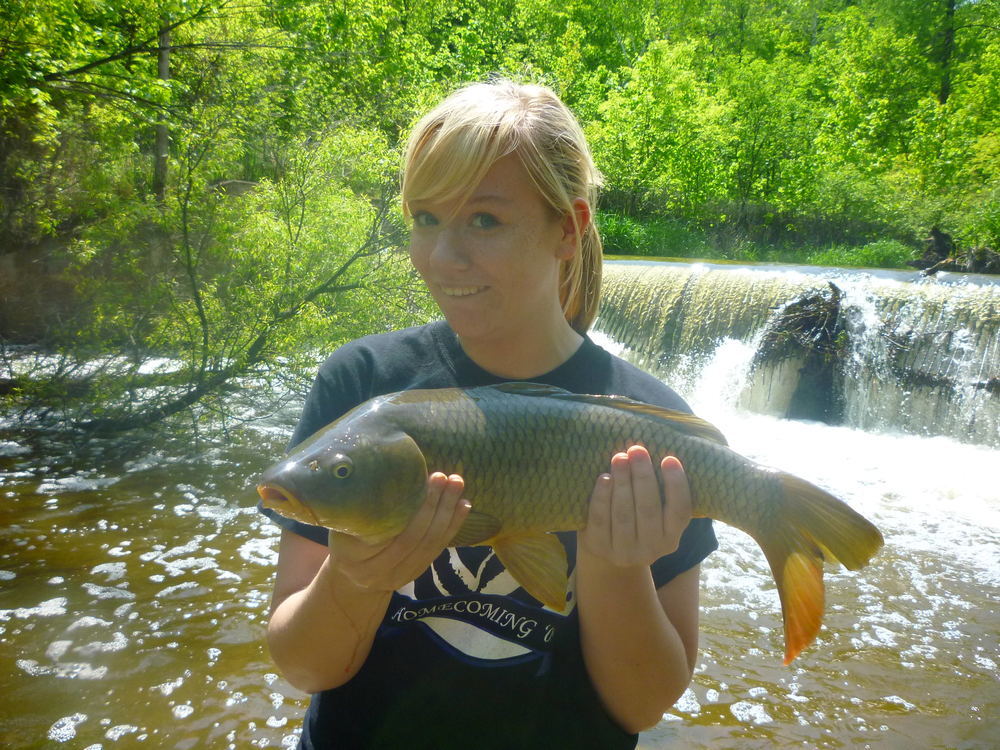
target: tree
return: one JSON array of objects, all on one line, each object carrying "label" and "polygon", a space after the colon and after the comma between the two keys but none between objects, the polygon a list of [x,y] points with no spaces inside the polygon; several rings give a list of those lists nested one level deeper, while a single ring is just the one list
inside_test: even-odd
[{"label": "tree", "polygon": [[[23,359],[6,384],[12,404],[48,404],[64,422],[99,430],[127,429],[215,403],[237,378],[277,371],[306,360],[321,344],[366,332],[356,325],[376,294],[385,325],[408,323],[427,313],[394,249],[401,243],[395,196],[395,152],[385,136],[344,119],[303,135],[303,124],[320,121],[312,112],[291,107],[273,72],[300,52],[282,30],[264,25],[259,14],[221,2],[194,6],[166,3],[151,8],[121,7],[108,16],[72,18],[86,44],[76,47],[60,36],[48,50],[67,49],[57,58],[50,55],[8,92],[4,113],[9,124],[28,111],[38,115],[23,132],[29,143],[47,126],[48,149],[29,154],[21,142],[13,151],[25,163],[62,173],[79,184],[72,192],[52,180],[49,228],[61,241],[45,255],[50,277],[74,293],[73,315],[56,317],[43,336],[48,346],[32,379],[25,376]],[[38,35],[52,29],[38,21],[31,44],[44,47]],[[51,19],[66,20],[53,1],[46,6]],[[42,104],[32,104],[30,88],[39,89]],[[170,51],[169,79],[162,63]],[[117,34],[104,33],[102,24],[115,27]]]},{"label": "tree", "polygon": [[697,45],[658,42],[651,45],[630,71],[627,83],[618,91],[612,93],[600,108],[601,122],[590,125],[589,132],[595,154],[611,185],[608,196],[611,207],[632,210],[642,207],[694,218],[707,205],[717,203],[722,192],[725,178],[719,168],[718,154],[730,137],[722,127],[727,107],[711,95],[708,84],[696,72]]},{"label": "tree", "polygon": [[[377,307],[383,327],[406,325],[426,314],[426,305],[413,290],[413,278],[394,249],[400,241],[394,189],[389,182],[380,194],[367,198],[351,190],[352,180],[371,185],[374,174],[360,174],[366,168],[384,175],[388,146],[377,135],[344,129],[329,138],[282,152],[282,179],[263,180],[243,195],[226,194],[224,187],[207,185],[198,168],[206,142],[191,142],[176,167],[184,184],[159,207],[142,208],[85,234],[72,248],[68,274],[86,280],[81,289],[89,305],[88,324],[67,332],[56,348],[63,358],[55,380],[39,378],[19,390],[23,401],[38,396],[60,404],[60,417],[79,427],[94,431],[120,431],[151,424],[200,404],[202,408],[218,408],[226,391],[238,378],[267,377],[293,366],[295,357],[312,363],[312,352],[365,333],[358,310]],[[123,241],[114,242],[107,234],[117,234]]]}]

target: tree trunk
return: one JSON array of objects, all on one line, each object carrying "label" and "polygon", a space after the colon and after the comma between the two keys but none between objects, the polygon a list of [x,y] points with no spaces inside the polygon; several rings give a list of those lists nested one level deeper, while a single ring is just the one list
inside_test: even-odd
[{"label": "tree trunk", "polygon": [[[152,189],[157,202],[161,204],[165,201],[169,150],[169,131],[166,123],[162,121],[155,126],[155,134],[153,176]],[[160,31],[158,38],[158,78],[167,82],[170,78],[169,56],[170,52],[170,39],[171,35],[169,27],[163,26]]]},{"label": "tree trunk", "polygon": [[946,104],[951,92],[950,70],[954,49],[955,27],[955,16],[956,0],[946,0],[945,17],[940,61],[941,71],[941,78],[938,98],[941,105]]}]

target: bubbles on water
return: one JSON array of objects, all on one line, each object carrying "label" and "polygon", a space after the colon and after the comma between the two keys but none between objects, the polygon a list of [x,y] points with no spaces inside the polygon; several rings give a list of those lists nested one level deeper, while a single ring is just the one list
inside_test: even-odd
[{"label": "bubbles on water", "polygon": [[125,462],[123,468],[126,474],[136,473],[146,471],[177,459],[168,459],[162,451],[154,451],[140,458],[129,460]]},{"label": "bubbles on water", "polygon": [[124,737],[138,732],[140,727],[128,724],[122,724],[120,725],[113,726],[105,732],[105,736],[108,740],[115,741],[121,740]]},{"label": "bubbles on water", "polygon": [[116,587],[102,586],[89,582],[85,582],[82,586],[87,593],[98,600],[121,599],[133,600],[136,595],[124,588]]},{"label": "bubbles on water", "polygon": [[66,614],[66,606],[68,601],[66,597],[57,597],[40,603],[34,607],[29,607],[0,610],[0,622],[7,621],[15,617],[21,619],[30,619],[36,617],[53,617]]},{"label": "bubbles on water", "polygon": [[76,728],[88,718],[86,714],[80,713],[73,714],[59,719],[48,729],[48,738],[53,741],[58,742],[66,742],[76,737]]},{"label": "bubbles on water", "polygon": [[126,563],[122,562],[116,562],[114,563],[103,563],[96,566],[91,569],[91,574],[101,575],[105,576],[105,582],[112,582],[124,578],[126,574]]},{"label": "bubbles on water", "polygon": [[977,665],[989,671],[996,672],[998,668],[997,662],[992,658],[979,654],[975,654],[973,658]]},{"label": "bubbles on water", "polygon": [[277,564],[277,552],[274,547],[274,537],[277,535],[271,535],[264,537],[256,537],[250,539],[239,547],[238,553],[240,557],[248,562],[269,567],[273,566]]},{"label": "bubbles on water", "polygon": [[171,598],[175,599],[190,596],[195,596],[204,594],[207,590],[194,581],[186,581],[175,585],[166,587],[156,594],[156,598]]},{"label": "bubbles on water", "polygon": [[15,457],[25,455],[32,452],[31,448],[12,441],[2,440],[0,443],[0,457]]},{"label": "bubbles on water", "polygon": [[45,653],[48,658],[53,661],[58,661],[69,649],[73,642],[70,640],[58,640],[60,641],[55,641],[48,646]]},{"label": "bubbles on water", "polygon": [[174,680],[157,685],[152,688],[153,690],[157,690],[165,696],[169,696],[178,688],[184,684],[185,677],[181,676]]},{"label": "bubbles on water", "polygon": [[7,581],[14,580],[17,576],[16,572],[5,570],[0,570],[0,581]]},{"label": "bubbles on water", "polygon": [[118,482],[118,477],[94,477],[91,472],[84,471],[70,476],[47,480],[39,484],[36,491],[40,494],[50,494],[79,492],[99,490],[110,486]]},{"label": "bubbles on water", "polygon": [[898,706],[905,711],[911,711],[916,710],[917,706],[914,704],[897,695],[884,696],[884,701],[894,706]]},{"label": "bubbles on water", "polygon": [[698,715],[701,710],[701,706],[693,689],[689,687],[685,691],[675,704],[672,709],[678,712],[692,716]]},{"label": "bubbles on water", "polygon": [[72,632],[81,628],[106,627],[113,625],[111,621],[88,615],[84,615],[76,620],[67,627],[67,632]]},{"label": "bubbles on water", "polygon": [[54,676],[60,678],[91,680],[102,680],[107,674],[109,669],[105,666],[95,667],[88,663],[61,663],[53,665],[41,665],[37,660],[29,659],[21,659],[16,662],[17,667],[30,676],[34,677],[41,676]]},{"label": "bubbles on water", "polygon": [[185,719],[189,717],[193,714],[195,709],[189,704],[181,704],[173,707],[172,712],[176,719]]},{"label": "bubbles on water", "polygon": [[737,720],[743,723],[756,725],[770,723],[775,721],[768,713],[765,706],[747,701],[738,701],[730,706],[730,711]]},{"label": "bubbles on water", "polygon": [[82,646],[75,647],[73,651],[85,657],[89,657],[104,653],[110,653],[124,650],[128,645],[128,640],[122,632],[113,632],[111,641],[94,641]]}]

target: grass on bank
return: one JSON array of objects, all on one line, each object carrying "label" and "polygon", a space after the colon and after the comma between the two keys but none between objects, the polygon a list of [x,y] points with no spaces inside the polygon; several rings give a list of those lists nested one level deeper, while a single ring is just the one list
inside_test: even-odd
[{"label": "grass on bank", "polygon": [[605,254],[621,256],[689,258],[693,259],[744,262],[765,262],[847,267],[890,268],[910,268],[905,264],[918,254],[914,248],[894,239],[881,239],[861,245],[831,244],[819,247],[796,245],[772,245],[746,238],[732,239],[722,242],[705,231],[692,228],[680,222],[668,220],[640,220],[619,214],[602,212],[598,218]]}]

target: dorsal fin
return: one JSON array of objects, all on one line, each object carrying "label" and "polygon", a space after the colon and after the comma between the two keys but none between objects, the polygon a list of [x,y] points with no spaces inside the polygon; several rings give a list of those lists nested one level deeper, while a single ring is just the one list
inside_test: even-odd
[{"label": "dorsal fin", "polygon": [[493,390],[520,395],[531,396],[541,396],[574,395],[569,391],[555,386],[527,381],[511,381],[487,386],[481,386],[483,390]]},{"label": "dorsal fin", "polygon": [[621,396],[576,394],[554,386],[528,382],[509,382],[485,387],[501,392],[525,396],[546,397],[591,404],[608,408],[625,410],[670,422],[673,428],[686,434],[722,444],[727,446],[727,441],[719,429],[710,423],[691,414],[645,403]]}]

